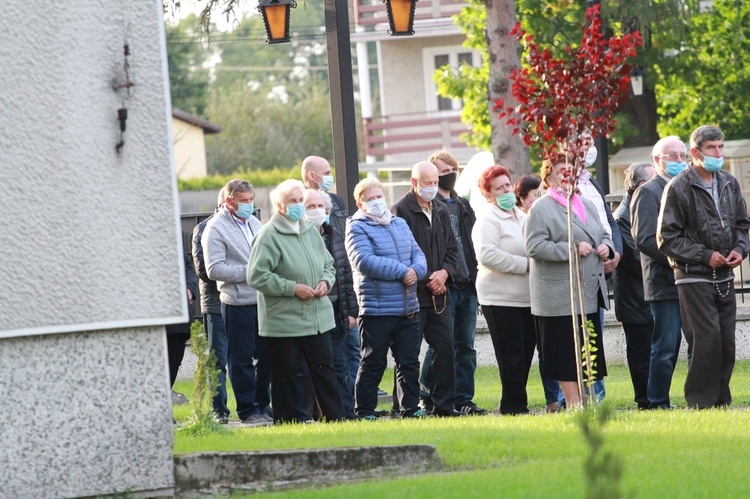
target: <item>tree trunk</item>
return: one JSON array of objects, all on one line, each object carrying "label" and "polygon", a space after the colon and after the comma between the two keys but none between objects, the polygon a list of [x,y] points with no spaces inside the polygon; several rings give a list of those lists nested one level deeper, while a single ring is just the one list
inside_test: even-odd
[{"label": "tree trunk", "polygon": [[487,18],[487,43],[489,50],[489,64],[488,101],[492,134],[492,146],[495,162],[508,168],[514,180],[531,172],[528,149],[519,134],[513,135],[513,127],[506,126],[498,117],[498,113],[493,108],[497,99],[504,99],[505,107],[516,106],[516,102],[510,92],[512,83],[509,78],[513,70],[520,67],[520,46],[516,38],[507,36],[517,22],[514,0],[486,0]]}]

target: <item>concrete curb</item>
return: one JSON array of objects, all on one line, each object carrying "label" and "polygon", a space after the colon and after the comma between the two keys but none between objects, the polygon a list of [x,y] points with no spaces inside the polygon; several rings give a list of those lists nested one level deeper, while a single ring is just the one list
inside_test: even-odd
[{"label": "concrete curb", "polygon": [[286,488],[314,483],[329,483],[352,479],[371,478],[386,475],[397,475],[438,470],[443,466],[433,445],[404,445],[396,446],[291,450],[264,452],[233,452],[188,454],[175,457],[175,488],[179,496],[186,497],[230,489],[241,489],[259,491]]}]

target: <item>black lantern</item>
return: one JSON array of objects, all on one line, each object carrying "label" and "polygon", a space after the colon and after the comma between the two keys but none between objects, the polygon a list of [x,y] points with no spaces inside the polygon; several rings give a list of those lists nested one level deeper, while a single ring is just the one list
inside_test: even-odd
[{"label": "black lantern", "polygon": [[636,67],[631,70],[629,75],[633,96],[639,96],[643,95],[643,91],[644,79],[646,72],[642,69]]},{"label": "black lantern", "polygon": [[259,0],[258,5],[258,9],[262,14],[265,26],[267,36],[266,43],[270,44],[288,42],[290,41],[290,9],[296,7],[296,2],[293,0]]},{"label": "black lantern", "polygon": [[388,33],[392,36],[410,36],[414,34],[413,26],[415,9],[417,0],[384,0],[387,8],[387,12],[390,29]]}]

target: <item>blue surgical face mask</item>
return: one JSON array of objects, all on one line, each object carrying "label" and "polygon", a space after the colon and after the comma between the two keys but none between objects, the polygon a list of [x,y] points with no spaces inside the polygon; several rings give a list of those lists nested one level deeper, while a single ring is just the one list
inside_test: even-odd
[{"label": "blue surgical face mask", "polygon": [[291,204],[287,206],[286,216],[289,220],[293,222],[297,222],[303,218],[305,214],[305,207],[304,203],[294,203],[296,204]]},{"label": "blue surgical face mask", "polygon": [[382,217],[387,210],[387,206],[384,198],[377,198],[364,203],[365,208],[365,212],[376,217]]},{"label": "blue surgical face mask", "polygon": [[665,161],[666,168],[666,172],[670,177],[674,177],[681,172],[686,168],[686,161],[679,162]]},{"label": "blue surgical face mask", "polygon": [[322,180],[319,184],[319,189],[325,192],[326,192],[333,186],[334,182],[334,177],[331,175],[324,175],[320,176]]},{"label": "blue surgical face mask", "polygon": [[254,209],[254,203],[237,203],[238,208],[236,210],[236,215],[240,218],[247,219],[253,215]]},{"label": "blue surgical face mask", "polygon": [[721,170],[723,163],[724,158],[720,157],[718,158],[704,155],[703,160],[703,166],[705,170],[712,173]]}]

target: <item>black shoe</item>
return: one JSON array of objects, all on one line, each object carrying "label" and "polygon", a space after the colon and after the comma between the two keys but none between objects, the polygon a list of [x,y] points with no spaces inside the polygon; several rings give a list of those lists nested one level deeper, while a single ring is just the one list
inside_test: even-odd
[{"label": "black shoe", "polygon": [[376,410],[374,411],[373,411],[375,416],[379,418],[382,417],[388,416],[390,415],[390,411],[386,410]]},{"label": "black shoe", "polygon": [[426,412],[428,413],[432,413],[434,409],[434,405],[430,399],[420,399],[419,406],[421,408]]},{"label": "black shoe", "polygon": [[457,408],[458,411],[466,415],[484,415],[489,414],[489,411],[478,407],[472,402],[469,403]]},{"label": "black shoe", "polygon": [[220,424],[228,424],[228,419],[229,415],[227,414],[214,414],[214,421]]},{"label": "black shoe", "polygon": [[454,409],[441,410],[439,409],[434,409],[431,414],[432,416],[441,417],[459,417],[466,416],[467,414],[457,411]]},{"label": "black shoe", "polygon": [[378,397],[384,396],[388,396],[391,395],[387,392],[381,389],[378,389]]}]

